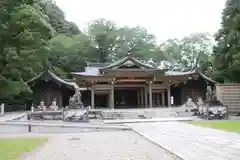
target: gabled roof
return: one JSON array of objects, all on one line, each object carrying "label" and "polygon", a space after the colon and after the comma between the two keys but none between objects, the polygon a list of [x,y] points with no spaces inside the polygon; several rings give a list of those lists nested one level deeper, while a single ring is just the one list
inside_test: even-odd
[{"label": "gabled roof", "polygon": [[76,89],[77,84],[74,82],[68,82],[62,79],[49,70],[45,69],[47,70],[45,70],[37,76],[29,81],[28,83],[31,84],[37,81],[43,81],[47,82],[49,81],[53,81],[57,83],[65,85],[69,88]]},{"label": "gabled roof", "polygon": [[125,57],[117,61],[116,61],[113,63],[104,67],[100,68],[100,71],[108,69],[116,69],[122,66],[127,65],[135,65],[139,67],[139,68],[146,69],[152,69],[156,68],[152,66],[147,64],[143,63],[140,61],[136,59],[130,55],[129,55]]}]

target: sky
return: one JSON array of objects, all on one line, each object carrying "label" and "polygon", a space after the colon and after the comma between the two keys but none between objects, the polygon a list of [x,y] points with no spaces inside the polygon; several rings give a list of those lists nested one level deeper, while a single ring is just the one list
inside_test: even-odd
[{"label": "sky", "polygon": [[79,27],[82,30],[86,29],[89,22],[99,18],[103,18],[114,21],[119,26],[130,26],[128,27],[140,26],[146,28],[148,32],[155,35],[159,43],[170,38],[181,38],[189,35],[193,33],[206,32],[213,34],[220,28],[221,18],[221,14],[226,0],[55,0],[57,4],[65,13],[67,20],[75,22]]}]

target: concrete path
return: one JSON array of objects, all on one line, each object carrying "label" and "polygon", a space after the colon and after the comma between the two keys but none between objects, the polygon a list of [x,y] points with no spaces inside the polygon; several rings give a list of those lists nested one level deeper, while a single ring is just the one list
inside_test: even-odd
[{"label": "concrete path", "polygon": [[228,132],[207,128],[197,127],[193,125],[182,123],[184,122],[158,122],[154,123],[137,123],[127,124],[135,131],[152,141],[175,154],[185,160],[240,160],[240,134]]},{"label": "concrete path", "polygon": [[27,113],[23,112],[8,112],[0,116],[0,122],[4,122],[18,118],[19,118],[25,115]]},{"label": "concrete path", "polygon": [[82,159],[91,160],[179,160],[179,158],[166,151],[160,147],[148,141],[142,137],[132,131],[118,131],[114,132],[93,132],[89,133],[67,134],[58,134],[54,137],[50,138],[48,143],[42,147],[31,153],[20,158],[20,160],[78,160]]}]

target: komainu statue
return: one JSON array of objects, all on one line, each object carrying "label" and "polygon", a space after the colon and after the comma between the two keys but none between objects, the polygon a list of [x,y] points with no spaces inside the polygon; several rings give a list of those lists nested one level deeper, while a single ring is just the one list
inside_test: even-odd
[{"label": "komainu statue", "polygon": [[81,100],[81,94],[80,90],[76,90],[76,92],[73,97],[70,98],[69,102],[69,106],[67,107],[66,108],[64,112],[64,120],[67,121],[73,121],[84,122],[88,122],[89,118],[88,113],[89,115],[89,109],[84,107],[84,106]]},{"label": "komainu statue", "polygon": [[197,105],[192,101],[192,98],[188,98],[187,102],[184,104],[185,110],[186,111],[193,111],[197,109]]},{"label": "komainu statue", "polygon": [[84,108],[83,104],[81,100],[81,94],[80,90],[77,89],[75,95],[74,93],[73,97],[71,97],[69,101],[69,105],[68,108],[77,108],[75,109],[80,108]]}]

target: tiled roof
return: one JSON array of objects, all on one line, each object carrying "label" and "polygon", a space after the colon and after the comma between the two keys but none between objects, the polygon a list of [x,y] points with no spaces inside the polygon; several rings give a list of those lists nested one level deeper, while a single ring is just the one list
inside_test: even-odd
[{"label": "tiled roof", "polygon": [[[46,70],[44,71],[36,77],[30,80],[28,83],[31,83],[37,80],[48,80],[52,79],[62,84],[64,84],[71,87],[75,88],[79,86],[74,82],[68,82],[62,79],[49,70]],[[49,76],[49,78],[46,78],[46,76]]]},{"label": "tiled roof", "polygon": [[[110,64],[108,63],[89,63],[87,67],[85,67],[85,72],[75,72],[71,73],[74,75],[87,76],[101,76],[101,71],[107,69],[116,70],[123,70],[125,69],[119,69],[119,67],[128,63],[133,63],[133,65],[139,66],[139,69],[127,69],[125,70],[131,72],[135,71],[139,71],[137,70],[142,69],[145,71],[150,71],[159,70],[164,71],[164,69],[159,67],[157,67],[157,68],[153,66],[142,62],[136,59],[130,55],[127,56],[115,62]],[[169,76],[180,76],[196,74],[196,73],[198,74],[204,79],[212,83],[218,83],[206,76],[197,69],[193,69],[189,71],[166,71],[165,70],[164,75]]]}]

